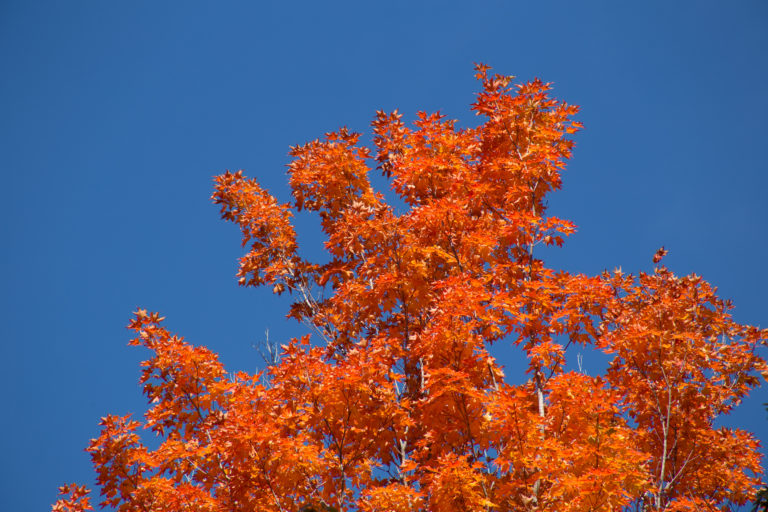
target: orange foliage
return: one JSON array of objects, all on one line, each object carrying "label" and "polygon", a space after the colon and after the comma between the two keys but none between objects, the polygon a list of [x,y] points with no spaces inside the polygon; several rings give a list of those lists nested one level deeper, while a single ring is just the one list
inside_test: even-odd
[{"label": "orange foliage", "polygon": [[[374,150],[360,145],[359,136],[344,129],[293,149],[289,173],[294,202],[284,205],[240,171],[217,176],[213,198],[225,218],[240,225],[248,252],[240,261],[240,285],[267,285],[296,299],[287,315],[305,323],[313,333],[283,346],[279,361],[260,374],[229,376],[210,350],[191,346],[166,330],[159,315],[139,310],[129,326],[137,335],[130,343],[152,350],[141,378],[150,405],[142,420],[111,416],[102,419],[102,434],[89,445],[104,505],[122,511],[502,511],[717,510],[752,500],[761,470],[756,440],[748,432],[713,427],[715,419],[737,405],[768,369],[755,351],[768,332],[735,323],[712,287],[698,276],[677,277],[660,263],[667,251],[657,251],[652,274],[584,276],[550,269],[533,252],[539,245],[559,245],[575,228],[570,222],[546,214],[547,194],[561,187],[561,173],[574,145],[569,136],[581,127],[571,119],[578,108],[550,98],[550,86],[538,80],[512,87],[510,77],[488,74],[489,67],[476,67],[482,88],[472,109],[485,120],[479,127],[462,129],[440,114],[419,113],[413,127],[405,126],[399,113],[378,113],[373,123]],[[317,265],[300,257],[291,212],[302,209],[318,213],[331,262]],[[613,356],[604,376],[564,372],[567,347],[586,344]],[[510,384],[489,349],[493,343],[518,346],[529,363],[526,383]],[[368,174],[373,161],[407,207],[401,214],[373,189]],[[65,485],[54,512],[90,510],[85,488]],[[159,448],[151,450],[141,442],[140,426],[159,436]]]}]

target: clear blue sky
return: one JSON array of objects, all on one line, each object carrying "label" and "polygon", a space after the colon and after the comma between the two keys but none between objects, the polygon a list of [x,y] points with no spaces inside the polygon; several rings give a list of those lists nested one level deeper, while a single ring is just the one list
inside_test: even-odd
[{"label": "clear blue sky", "polygon": [[[0,321],[3,404],[1,418],[0,510],[19,512],[45,510],[55,498],[57,485],[70,481],[92,482],[93,475],[84,446],[96,435],[99,416],[143,411],[138,364],[148,354],[126,346],[129,334],[124,327],[137,306],[163,312],[171,329],[220,353],[229,370],[255,371],[261,361],[252,346],[268,328],[276,341],[302,332],[283,318],[285,303],[266,292],[238,288],[234,276],[240,249],[237,228],[222,221],[209,199],[213,174],[243,168],[281,198],[287,199],[285,168],[288,148],[345,125],[366,132],[375,110],[438,110],[466,124],[477,122],[468,109],[477,87],[472,76],[472,62],[483,61],[502,73],[555,82],[555,96],[583,107],[579,119],[585,124],[561,191],[552,197],[551,210],[579,224],[579,232],[548,259],[556,267],[592,273],[621,266],[625,271],[649,270],[652,255],[662,244],[671,251],[665,262],[677,273],[700,273],[736,304],[735,317],[742,322],[768,325],[765,303],[768,208],[768,3],[763,1],[597,2],[448,1],[328,2],[45,2],[4,0],[0,5],[0,166],[3,180]],[[763,387],[727,423],[746,427],[768,443],[767,392]],[[308,246],[317,241],[315,223],[298,216]]]}]

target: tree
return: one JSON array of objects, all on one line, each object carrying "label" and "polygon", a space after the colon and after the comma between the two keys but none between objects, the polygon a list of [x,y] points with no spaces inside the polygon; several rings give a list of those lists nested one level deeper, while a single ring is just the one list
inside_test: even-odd
[{"label": "tree", "polygon": [[[89,445],[104,505],[127,511],[487,511],[712,510],[744,504],[755,497],[761,471],[756,439],[745,431],[713,427],[716,418],[731,411],[768,370],[756,351],[768,332],[736,323],[713,287],[696,275],[678,277],[661,263],[665,250],[655,253],[653,273],[587,276],[551,269],[534,253],[538,245],[561,245],[574,224],[547,214],[547,194],[561,187],[561,174],[572,149],[577,107],[550,98],[550,86],[538,80],[519,85],[479,64],[476,75],[483,86],[471,108],[485,121],[476,128],[460,128],[440,114],[419,113],[411,128],[396,113],[378,112],[373,122],[374,150],[360,144],[360,135],[343,129],[291,150],[290,183],[294,201],[284,205],[241,172],[218,175],[213,198],[225,219],[239,224],[248,253],[240,260],[239,283],[246,286],[271,286],[275,294],[290,293],[295,300],[287,315],[307,325],[312,333],[282,345],[280,359],[260,374],[230,377],[210,350],[189,345],[166,329],[159,314],[138,310],[129,326],[137,335],[130,343],[153,351],[140,377],[150,406],[141,420],[117,416],[103,417],[101,435]],[[300,256],[291,217],[295,209],[318,213],[331,262],[317,265]],[[565,370],[568,347],[591,346],[613,356],[605,373],[596,377]],[[527,362],[527,375],[508,379],[489,350],[493,344],[519,349]],[[65,485],[54,511],[90,509],[86,488]],[[382,171],[404,206],[391,206],[369,181],[370,161]],[[141,426],[159,436],[159,448],[149,450],[138,433]]]}]

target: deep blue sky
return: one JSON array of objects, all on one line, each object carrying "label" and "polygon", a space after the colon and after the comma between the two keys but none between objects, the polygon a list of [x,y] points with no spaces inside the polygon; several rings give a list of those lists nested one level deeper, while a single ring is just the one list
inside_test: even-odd
[{"label": "deep blue sky", "polygon": [[[266,292],[238,288],[234,276],[240,250],[238,229],[223,222],[209,199],[213,174],[243,168],[281,198],[287,199],[285,168],[288,148],[343,125],[366,132],[375,110],[439,110],[467,125],[476,123],[468,108],[478,87],[472,76],[473,61],[483,61],[502,73],[555,82],[555,96],[581,106],[584,125],[562,190],[551,198],[552,211],[577,223],[581,229],[549,261],[556,267],[592,273],[621,266],[625,271],[649,270],[651,256],[662,244],[671,251],[665,262],[677,273],[700,273],[736,304],[735,317],[742,322],[768,325],[765,307],[768,205],[766,152],[768,135],[768,4],[763,1],[599,2],[441,1],[381,2],[45,2],[4,0],[0,5],[0,168],[3,180],[0,327],[4,403],[1,425],[0,510],[44,511],[55,498],[57,486],[68,481],[93,482],[86,444],[96,435],[99,416],[143,411],[144,401],[137,384],[143,350],[127,347],[126,323],[137,306],[163,312],[171,329],[218,352],[229,370],[256,370],[261,361],[252,346],[268,328],[274,341],[303,332],[283,319],[285,303]],[[754,394],[727,423],[752,430],[768,443],[765,387]],[[299,226],[311,251],[317,225],[299,215]]]}]

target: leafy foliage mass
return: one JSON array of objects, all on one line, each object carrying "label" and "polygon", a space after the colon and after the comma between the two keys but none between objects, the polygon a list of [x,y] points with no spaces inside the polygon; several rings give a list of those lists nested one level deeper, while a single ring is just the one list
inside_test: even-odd
[{"label": "leafy foliage mass", "polygon": [[[378,112],[373,124],[373,150],[360,144],[360,136],[344,129],[293,149],[289,170],[293,201],[284,205],[240,172],[219,175],[213,196],[225,219],[240,225],[248,253],[240,260],[239,283],[248,286],[269,285],[277,295],[288,292],[295,300],[287,315],[305,323],[313,333],[283,345],[275,362],[262,373],[229,375],[211,351],[190,345],[164,328],[160,315],[139,310],[129,326],[136,334],[131,343],[151,350],[140,378],[150,405],[142,420],[113,416],[103,417],[101,435],[89,444],[103,503],[120,511],[491,511],[726,510],[754,499],[761,471],[757,440],[745,431],[714,427],[715,419],[734,408],[768,370],[756,351],[768,332],[736,323],[712,286],[696,275],[677,277],[661,263],[665,250],[656,253],[653,273],[582,275],[549,269],[533,252],[538,245],[561,245],[574,224],[547,214],[547,194],[561,187],[561,174],[580,125],[572,120],[577,108],[549,97],[549,84],[535,81],[512,87],[510,78],[476,67],[482,89],[471,108],[484,120],[477,128],[459,128],[440,114],[419,113],[411,128],[396,113]],[[295,209],[319,214],[330,262],[317,265],[300,256],[291,217]],[[611,355],[607,371],[597,377],[565,369],[568,346],[587,346]],[[488,350],[494,344],[518,347],[527,364],[527,373],[509,378]],[[90,510],[87,488],[68,484],[54,512]],[[368,181],[371,161],[384,175],[405,206],[391,207]],[[138,435],[142,427],[159,437],[157,449],[149,449]]]}]

